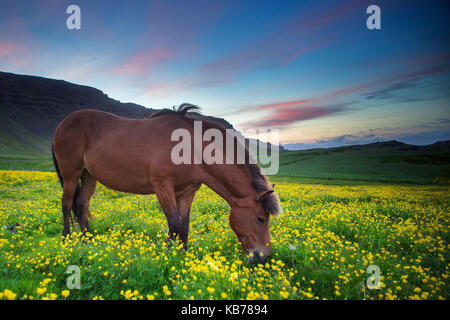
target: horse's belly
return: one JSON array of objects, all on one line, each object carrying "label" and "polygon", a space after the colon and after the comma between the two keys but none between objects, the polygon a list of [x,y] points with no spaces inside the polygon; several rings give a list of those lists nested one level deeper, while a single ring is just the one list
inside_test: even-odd
[{"label": "horse's belly", "polygon": [[[150,194],[155,193],[151,185],[142,181],[138,181],[134,180],[134,177],[122,175],[120,176],[120,180],[116,179],[110,178],[112,177],[99,175],[95,173],[90,173],[95,176],[100,183],[111,189],[122,192],[138,194]],[[129,179],[132,178],[133,180]]]},{"label": "horse's belly", "polygon": [[94,157],[87,155],[85,157],[85,165],[90,174],[94,177],[101,183],[109,188],[123,192],[143,194],[150,194],[154,192],[149,180],[149,170],[147,165],[135,157],[128,157],[126,153],[119,153],[115,152],[112,155],[108,150],[104,150],[98,153]]}]

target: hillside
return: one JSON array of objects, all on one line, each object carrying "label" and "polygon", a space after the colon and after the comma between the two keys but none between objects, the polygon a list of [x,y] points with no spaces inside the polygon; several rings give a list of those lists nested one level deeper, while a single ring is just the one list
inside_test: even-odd
[{"label": "hillside", "polygon": [[[49,157],[52,136],[56,127],[60,121],[69,114],[77,110],[91,108],[113,113],[123,117],[136,118],[145,118],[157,110],[148,108],[132,103],[122,103],[109,97],[100,90],[90,87],[71,83],[61,80],[56,80],[33,76],[19,75],[10,73],[0,72],[0,158],[32,158]],[[232,125],[223,119],[205,116],[196,114],[196,117],[202,118],[219,123],[227,128],[232,128]]]},{"label": "hillside", "polygon": [[318,179],[337,180],[349,180],[406,183],[417,183],[421,184],[438,183],[448,184],[450,180],[450,141],[440,142],[426,146],[416,146],[394,141],[372,143],[365,145],[357,145],[323,149],[315,149],[296,151],[288,151],[280,153],[280,169],[278,175],[283,176]]}]

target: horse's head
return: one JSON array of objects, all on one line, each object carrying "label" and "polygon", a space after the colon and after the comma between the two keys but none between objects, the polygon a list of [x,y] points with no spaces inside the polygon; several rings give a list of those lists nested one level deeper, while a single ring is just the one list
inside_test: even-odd
[{"label": "horse's head", "polygon": [[269,226],[270,214],[275,215],[281,213],[281,207],[278,198],[273,189],[258,192],[254,197],[244,199],[238,203],[232,206],[229,218],[231,227],[236,234],[244,249],[249,255],[249,261],[254,263],[263,262],[271,255],[272,248],[270,239]]}]

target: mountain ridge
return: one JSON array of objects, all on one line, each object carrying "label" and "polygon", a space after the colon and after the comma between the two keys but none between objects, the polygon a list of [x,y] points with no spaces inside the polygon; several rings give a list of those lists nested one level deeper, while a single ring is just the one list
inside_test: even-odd
[{"label": "mountain ridge", "polygon": [[395,140],[388,140],[386,141],[379,141],[375,142],[358,144],[338,146],[326,147],[315,147],[307,149],[297,149],[299,150],[291,149],[286,149],[286,152],[310,151],[329,150],[338,150],[342,149],[353,150],[374,149],[389,148],[396,148],[399,150],[423,150],[421,151],[439,149],[445,148],[446,149],[450,149],[450,140],[437,141],[431,144],[425,145],[418,145],[410,144]]}]

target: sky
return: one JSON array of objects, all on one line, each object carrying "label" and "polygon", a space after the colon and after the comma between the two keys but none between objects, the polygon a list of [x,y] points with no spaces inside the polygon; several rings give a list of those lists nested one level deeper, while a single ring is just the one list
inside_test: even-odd
[{"label": "sky", "polygon": [[[0,0],[0,71],[60,79],[97,88],[116,100],[135,103],[151,108],[169,107],[186,102],[199,105],[204,114],[225,118],[241,132],[251,128],[279,130],[280,142],[292,148],[326,147],[397,139],[403,142],[422,145],[450,139],[450,79],[449,2],[445,0],[374,1],[356,0],[324,1],[232,1],[76,1],[48,0],[42,1]],[[67,6],[77,4],[81,10],[81,29],[69,30],[66,26]],[[375,5],[380,7],[381,29],[369,30],[366,25],[368,5]]]}]

